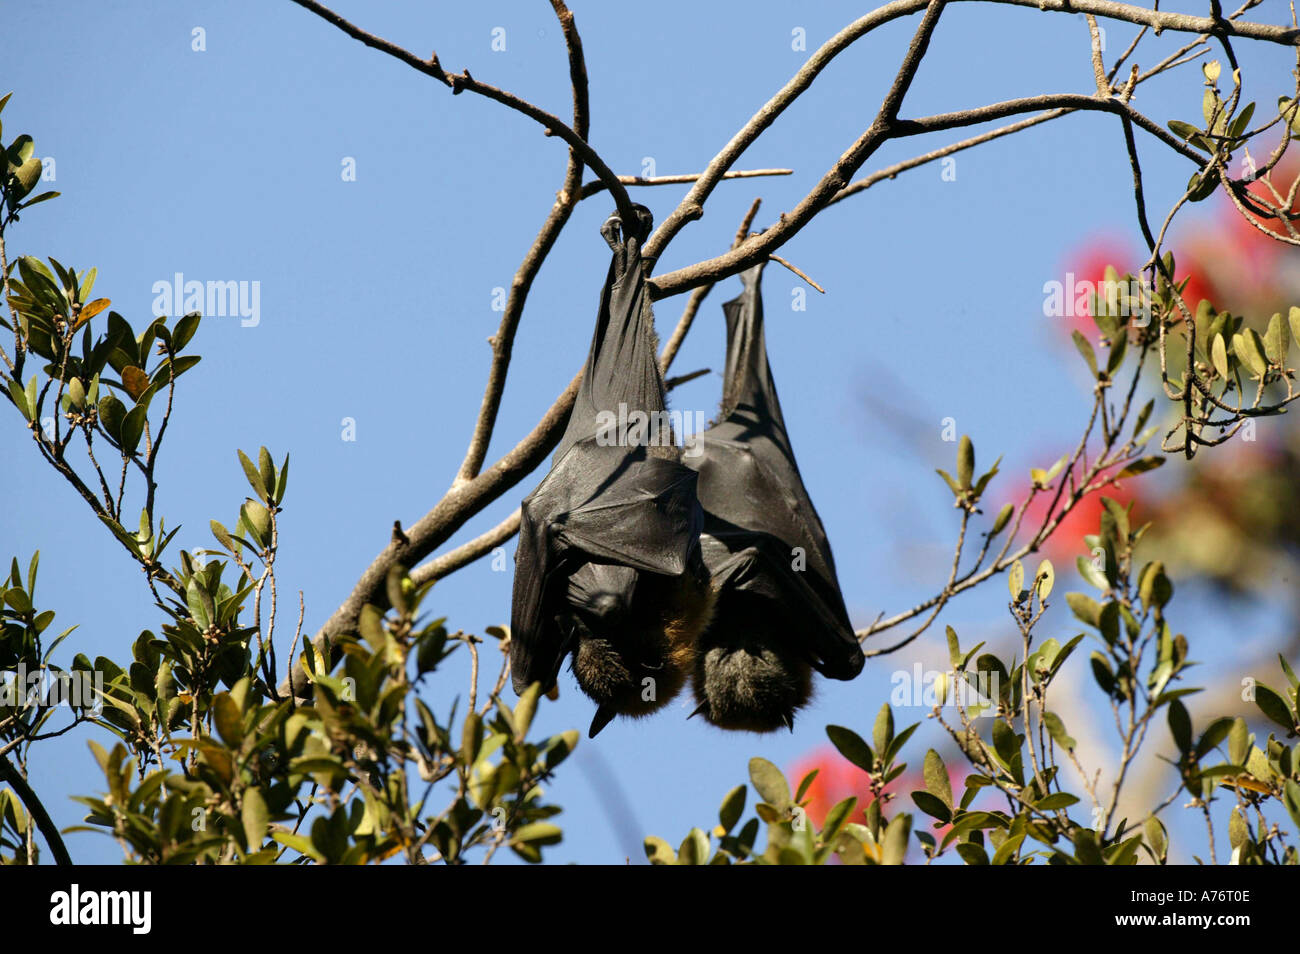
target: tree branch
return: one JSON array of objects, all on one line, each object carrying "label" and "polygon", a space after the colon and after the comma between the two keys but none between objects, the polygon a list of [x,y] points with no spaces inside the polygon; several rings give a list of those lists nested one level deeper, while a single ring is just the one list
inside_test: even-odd
[{"label": "tree branch", "polygon": [[466,70],[454,75],[442,68],[434,52],[427,61],[390,42],[366,32],[314,0],[291,0],[365,45],[385,53],[446,85],[454,94],[469,91],[500,103],[532,119],[544,127],[548,133],[563,139],[608,186],[625,221],[635,221],[631,201],[624,187],[592,147],[572,128],[557,117],[509,92],[475,80]]},{"label": "tree branch", "polygon": [[70,867],[73,863],[57,827],[41,802],[22,775],[6,756],[0,755],[0,778],[11,786],[30,814],[44,837],[58,865]]}]

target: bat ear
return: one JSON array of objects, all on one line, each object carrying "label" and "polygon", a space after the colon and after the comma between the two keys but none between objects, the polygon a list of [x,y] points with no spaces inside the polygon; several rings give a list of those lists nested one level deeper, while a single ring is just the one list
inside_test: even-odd
[{"label": "bat ear", "polygon": [[589,729],[588,737],[593,738],[609,724],[617,713],[614,708],[605,704],[601,704],[597,709]]}]

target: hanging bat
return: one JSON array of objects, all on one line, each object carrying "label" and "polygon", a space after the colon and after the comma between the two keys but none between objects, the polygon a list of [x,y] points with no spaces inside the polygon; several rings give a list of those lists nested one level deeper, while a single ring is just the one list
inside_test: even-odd
[{"label": "hanging bat", "polygon": [[613,253],[601,299],[597,323],[575,405],[548,475],[522,503],[512,603],[511,670],[516,693],[539,681],[549,691],[568,654],[579,686],[598,706],[588,734],[593,737],[616,715],[643,716],[663,706],[682,689],[691,671],[696,638],[709,619],[713,595],[698,543],[703,517],[696,495],[697,473],[684,466],[668,421],[664,383],[658,366],[652,313],[640,248],[650,229],[650,212],[637,205],[641,220],[629,228],[613,215],[601,230]]},{"label": "hanging bat", "polygon": [[793,726],[794,713],[812,698],[812,669],[834,679],[851,680],[863,669],[864,657],[849,620],[825,531],[800,477],[783,419],[766,352],[760,286],[762,263],[742,274],[742,295],[723,305],[728,332],[722,406],[716,423],[695,439],[701,443],[687,460],[699,473],[698,494],[705,513],[701,548],[717,594],[712,621],[698,643],[693,678],[696,713],[720,728],[764,732]]}]

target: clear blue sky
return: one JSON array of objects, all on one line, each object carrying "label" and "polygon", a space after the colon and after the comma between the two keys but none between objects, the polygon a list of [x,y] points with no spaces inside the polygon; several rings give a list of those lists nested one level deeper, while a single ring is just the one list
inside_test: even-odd
[{"label": "clear blue sky", "polygon": [[[60,199],[34,210],[9,232],[9,255],[36,254],[100,272],[96,291],[139,326],[149,316],[155,282],[173,277],[260,282],[260,324],[210,317],[192,347],[205,361],[185,378],[163,459],[159,508],[185,548],[209,545],[208,519],[230,523],[246,491],[234,449],[292,452],[292,473],[282,527],[281,586],[305,591],[309,630],[322,623],[387,539],[394,520],[412,523],[446,490],[464,451],[487,373],[494,288],[506,286],[547,212],[564,170],[565,148],[525,119],[472,94],[455,97],[431,79],[355,42],[286,0],[222,3],[26,3],[5,11],[5,138],[27,131],[55,162]],[[934,165],[882,184],[826,213],[781,250],[828,290],[791,310],[796,278],[775,265],[765,273],[771,359],[804,477],[831,536],[848,605],[858,625],[909,606],[942,583],[957,515],[932,467],[949,466],[956,448],[940,439],[945,416],[974,438],[981,463],[1005,453],[1003,488],[1022,488],[1029,467],[1050,464],[1082,425],[1090,391],[1077,357],[1042,311],[1043,282],[1063,279],[1071,251],[1099,233],[1138,243],[1127,162],[1116,118],[1086,113],[959,155],[953,182]],[[592,143],[619,174],[697,172],[808,55],[791,49],[793,29],[804,29],[810,51],[867,8],[860,2],[618,5],[574,0],[591,78]],[[567,834],[552,861],[640,861],[639,841],[615,832],[620,811],[632,814],[627,830],[678,842],[692,824],[708,825],[753,754],[786,765],[823,740],[827,721],[868,729],[895,671],[944,659],[941,630],[915,648],[871,663],[855,683],[825,683],[793,734],[759,738],[711,730],[676,705],[651,720],[616,724],[579,752],[551,787]],[[3,556],[43,552],[39,602],[79,629],[65,648],[124,659],[140,629],[160,625],[140,575],[83,505],[26,444],[16,414],[0,420]],[[659,263],[663,272],[724,250],[752,197],[763,195],[760,227],[794,204],[870,121],[918,19],[890,23],[843,54],[737,165],[794,168],[793,177],[724,183]],[[942,112],[1045,91],[1090,92],[1092,80],[1083,18],[960,3],[946,10],[902,114]],[[562,37],[546,2],[443,4],[341,0],[334,9],[373,32],[567,116],[571,105]],[[611,205],[600,197],[582,204],[536,282],[523,321],[490,459],[514,446],[582,364],[608,256],[597,229]],[[511,576],[481,561],[438,585],[431,606],[467,631],[508,622]],[[733,278],[708,299],[674,370],[716,369],[673,394],[674,408],[712,413],[718,398],[723,340],[720,304],[740,288]],[[37,746],[32,779],[63,826],[82,816],[67,796],[101,785],[82,734]],[[948,612],[965,643],[988,637],[1010,654],[1004,587],[998,582]],[[1136,104],[1158,120],[1199,117],[1202,80],[1194,67],[1143,87]],[[1150,207],[1162,214],[1187,182],[1190,165],[1139,132]],[[1289,82],[1286,50],[1242,44],[1254,97],[1266,112]],[[566,673],[560,703],[542,706],[540,730],[587,726],[591,707]],[[541,478],[538,472],[469,524],[452,546],[499,522]],[[952,134],[889,145],[872,160],[873,169],[951,141]],[[117,861],[119,849],[106,837],[71,835],[79,860]],[[440,712],[464,686],[464,658],[431,693]],[[636,191],[661,220],[687,187]],[[1144,69],[1181,41],[1167,34],[1138,59]],[[661,335],[675,324],[682,298],[658,303]],[[1043,635],[1073,635],[1062,600]],[[1108,61],[1135,31],[1111,26]],[[911,743],[914,763],[936,738],[927,729]],[[626,792],[626,807],[612,807],[608,778]],[[343,418],[356,420],[356,441],[342,440]],[[191,50],[193,29],[205,30],[206,51]],[[355,158],[356,182],[341,179],[345,158]],[[505,51],[491,49],[495,27],[505,28]]]}]

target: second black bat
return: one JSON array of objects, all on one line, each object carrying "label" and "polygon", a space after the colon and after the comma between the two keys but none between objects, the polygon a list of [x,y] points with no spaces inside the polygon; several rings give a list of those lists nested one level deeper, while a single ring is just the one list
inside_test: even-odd
[{"label": "second black bat", "polygon": [[720,728],[764,732],[793,726],[794,713],[811,699],[813,670],[840,681],[854,678],[863,669],[864,657],[849,620],[825,531],[801,479],[786,430],[766,351],[760,283],[762,264],[742,274],[744,289],[739,297],[724,304],[727,328],[727,348],[722,407],[716,423],[696,439],[702,444],[684,459],[699,472],[698,495],[704,510],[703,554],[717,593],[712,621],[698,644],[692,681],[699,714]]}]

